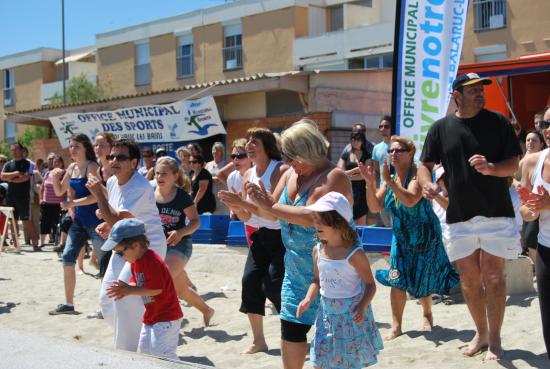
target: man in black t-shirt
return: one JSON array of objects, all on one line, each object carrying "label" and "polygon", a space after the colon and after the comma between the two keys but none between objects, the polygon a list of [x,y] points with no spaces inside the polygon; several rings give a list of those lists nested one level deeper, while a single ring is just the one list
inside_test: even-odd
[{"label": "man in black t-shirt", "polygon": [[13,207],[15,219],[22,221],[25,229],[25,233],[30,236],[34,251],[41,251],[38,247],[38,238],[33,224],[30,218],[30,203],[31,183],[30,179],[31,173],[30,167],[31,163],[23,155],[23,146],[19,143],[13,143],[10,148],[13,159],[4,165],[1,176],[0,177],[2,181],[8,182],[8,187],[6,199],[7,206]]},{"label": "man in black t-shirt", "polygon": [[431,174],[434,164],[441,163],[447,175],[445,182],[449,196],[449,206],[447,210],[447,220],[450,240],[446,246],[450,261],[454,262],[460,274],[463,293],[477,330],[476,335],[462,353],[471,356],[488,346],[487,359],[497,359],[503,356],[500,334],[505,308],[506,288],[503,270],[505,259],[515,259],[520,252],[518,231],[514,221],[514,212],[511,201],[506,177],[511,176],[517,169],[521,151],[512,126],[502,115],[485,109],[484,85],[492,83],[489,79],[481,78],[475,73],[458,75],[453,84],[453,97],[458,107],[457,111],[435,122],[428,132],[420,160],[418,174],[424,197],[430,200],[437,195],[437,185],[433,183]]}]

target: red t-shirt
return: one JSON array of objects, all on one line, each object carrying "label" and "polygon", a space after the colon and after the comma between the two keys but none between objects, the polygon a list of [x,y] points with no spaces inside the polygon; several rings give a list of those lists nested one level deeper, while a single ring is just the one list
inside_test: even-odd
[{"label": "red t-shirt", "polygon": [[155,296],[141,296],[145,306],[145,311],[143,317],[143,324],[152,325],[159,322],[165,322],[177,320],[183,317],[183,314],[179,302],[168,267],[159,255],[153,250],[149,248],[143,256],[131,265],[132,276],[130,282],[135,284],[139,287],[143,287],[149,289],[162,289],[161,293]]}]

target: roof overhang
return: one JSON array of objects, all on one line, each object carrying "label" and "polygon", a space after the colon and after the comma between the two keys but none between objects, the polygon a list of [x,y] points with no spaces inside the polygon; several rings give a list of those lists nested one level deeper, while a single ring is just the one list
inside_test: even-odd
[{"label": "roof overhang", "polygon": [[147,92],[134,95],[120,96],[93,102],[63,105],[30,110],[10,112],[6,109],[5,113],[11,122],[18,124],[41,126],[50,126],[49,118],[69,113],[78,113],[113,110],[123,108],[146,105],[171,103],[179,100],[194,99],[206,96],[216,97],[241,94],[254,92],[280,90],[288,90],[306,94],[308,90],[308,73],[293,71],[281,73],[262,73],[247,77],[209,82],[200,84],[183,86],[175,89]]},{"label": "roof overhang", "polygon": [[511,76],[515,75],[526,74],[550,71],[550,53],[540,53],[542,54],[521,57],[516,59],[511,59],[499,61],[466,64],[460,65],[458,73],[476,73],[483,77]]}]

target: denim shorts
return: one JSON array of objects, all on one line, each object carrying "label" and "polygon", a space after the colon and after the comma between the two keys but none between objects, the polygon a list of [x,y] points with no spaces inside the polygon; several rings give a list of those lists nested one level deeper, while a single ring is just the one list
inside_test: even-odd
[{"label": "denim shorts", "polygon": [[175,246],[168,246],[167,249],[167,254],[172,254],[184,259],[185,261],[189,260],[192,254],[193,247],[192,245],[192,241],[191,237],[186,237],[182,239],[181,239],[177,245]]},{"label": "denim shorts", "polygon": [[104,241],[99,234],[96,233],[95,226],[82,226],[77,222],[73,222],[70,226],[66,243],[62,258],[63,260],[63,266],[74,266],[80,251],[84,244],[89,240],[92,242],[97,261],[101,260],[105,252],[100,249]]}]

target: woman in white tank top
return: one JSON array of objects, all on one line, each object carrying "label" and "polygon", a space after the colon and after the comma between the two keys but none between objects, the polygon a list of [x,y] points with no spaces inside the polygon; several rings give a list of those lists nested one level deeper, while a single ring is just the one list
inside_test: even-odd
[{"label": "woman in white tank top", "polygon": [[[281,288],[284,276],[284,258],[285,250],[281,236],[281,227],[279,221],[261,210],[249,200],[229,191],[220,191],[219,197],[229,207],[236,210],[240,218],[245,221],[248,230],[255,230],[250,236],[251,242],[242,280],[242,300],[240,311],[248,315],[253,337],[253,343],[242,353],[249,354],[267,351],[268,347],[263,332],[263,317],[265,313],[265,301],[267,297],[279,313],[281,302]],[[245,174],[243,181],[260,185],[260,181],[268,191],[274,189],[280,178],[281,155],[277,147],[275,136],[270,130],[263,128],[252,128],[247,131],[247,142],[245,147],[248,157],[254,162],[254,166]]]}]

